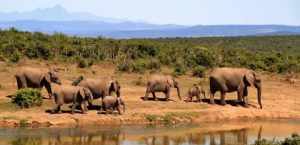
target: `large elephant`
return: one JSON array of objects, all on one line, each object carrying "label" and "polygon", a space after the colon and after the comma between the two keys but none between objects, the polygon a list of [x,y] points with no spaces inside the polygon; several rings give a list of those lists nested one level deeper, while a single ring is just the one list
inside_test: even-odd
[{"label": "large elephant", "polygon": [[148,97],[149,93],[152,93],[154,100],[156,100],[156,97],[155,92],[163,92],[166,96],[166,100],[168,100],[170,96],[170,92],[172,87],[176,88],[177,90],[177,94],[179,99],[181,100],[180,89],[179,84],[175,79],[175,78],[169,75],[161,75],[155,74],[157,75],[151,75],[147,83],[147,87],[146,92],[144,98],[144,100],[148,100]]},{"label": "large elephant", "polygon": [[258,103],[260,106],[260,108],[262,108],[261,97],[261,80],[257,73],[256,73],[252,70],[247,69],[243,68],[215,68],[211,73],[209,78],[210,82],[210,93],[211,91],[210,102],[212,104],[214,104],[214,96],[217,91],[221,91],[221,104],[225,106],[225,96],[226,92],[232,92],[237,91],[238,100],[241,101],[242,99],[247,107],[248,104],[248,91],[247,87],[252,86],[254,86],[257,90],[257,95]]},{"label": "large elephant", "polygon": [[[115,92],[117,97],[120,97],[120,91],[121,87],[118,81],[113,79],[106,78],[96,79],[85,78],[81,76],[79,78],[72,83],[72,85],[77,86],[79,86],[87,88],[91,91],[94,97],[94,99],[102,98],[102,99],[106,96],[111,96],[113,92]],[[92,105],[90,101],[88,105]]]},{"label": "large elephant", "polygon": [[18,89],[25,88],[41,88],[45,87],[48,93],[50,100],[52,97],[52,92],[51,85],[52,81],[54,83],[61,84],[61,82],[56,72],[53,70],[46,71],[46,72],[36,68],[27,67],[23,67],[19,69],[15,75],[15,76],[17,83]]},{"label": "large elephant", "polygon": [[74,113],[76,106],[80,106],[82,111],[82,113],[86,113],[87,109],[88,111],[86,104],[87,106],[88,101],[91,101],[93,98],[93,96],[89,89],[82,87],[76,86],[60,85],[56,85],[53,90],[53,97],[54,95],[56,105],[52,112],[56,113],[61,111],[61,107],[63,104],[67,104],[72,103],[72,114]]}]

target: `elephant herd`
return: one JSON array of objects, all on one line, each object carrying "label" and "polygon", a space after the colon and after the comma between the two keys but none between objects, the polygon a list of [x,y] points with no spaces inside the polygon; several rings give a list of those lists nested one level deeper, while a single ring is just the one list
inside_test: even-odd
[{"label": "elephant herd", "polygon": [[[61,113],[61,106],[65,104],[72,104],[72,113],[74,113],[76,107],[80,107],[83,114],[88,110],[88,106],[93,106],[92,100],[97,99],[101,99],[101,107],[100,111],[104,111],[105,114],[108,111],[116,111],[120,114],[125,111],[125,104],[121,97],[121,88],[120,84],[117,80],[105,78],[95,79],[87,78],[80,76],[69,85],[61,83],[56,70],[43,71],[37,68],[25,67],[21,67],[15,75],[17,83],[18,89],[25,88],[41,88],[45,87],[48,93],[50,100],[53,96],[56,104],[52,112],[57,113]],[[214,105],[214,96],[217,91],[220,91],[221,95],[221,105],[225,105],[225,94],[229,92],[237,92],[237,99],[245,104],[245,106],[248,106],[248,87],[252,86],[257,89],[257,97],[260,108],[262,109],[261,96],[261,80],[255,71],[243,68],[216,68],[211,71],[209,78],[210,88],[210,103]],[[180,83],[173,77],[168,75],[155,74],[150,76],[147,82],[145,95],[143,98],[145,101],[149,99],[150,92],[153,96],[152,100],[157,100],[155,93],[160,92],[164,93],[166,97],[166,101],[170,99],[170,94],[171,88],[176,88],[178,97],[181,101]],[[201,96],[205,97],[205,92],[201,86],[194,84],[188,91],[186,101],[192,101],[195,96],[200,103],[202,101]],[[120,109],[122,105],[124,109]]]}]

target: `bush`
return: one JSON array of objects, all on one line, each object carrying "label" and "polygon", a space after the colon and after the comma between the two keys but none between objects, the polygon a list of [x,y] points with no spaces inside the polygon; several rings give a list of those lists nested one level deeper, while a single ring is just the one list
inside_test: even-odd
[{"label": "bush", "polygon": [[184,75],[186,72],[186,68],[184,64],[180,62],[179,62],[177,63],[176,63],[175,67],[174,65],[173,75],[176,76]]},{"label": "bush", "polygon": [[256,140],[254,144],[252,145],[300,145],[300,136],[297,134],[295,133],[291,135],[292,136],[287,138],[283,141],[277,141],[274,139],[271,141],[264,139],[260,140]]},{"label": "bush", "polygon": [[200,65],[196,66],[193,70],[192,75],[198,77],[202,78],[203,76],[204,78],[204,73],[206,68]]},{"label": "bush", "polygon": [[11,63],[12,62],[15,63],[19,62],[19,61],[21,58],[21,54],[18,52],[16,52],[12,54],[9,59]]},{"label": "bush", "polygon": [[16,105],[21,107],[22,108],[29,108],[35,106],[41,106],[43,101],[42,96],[40,90],[36,89],[28,88],[24,88],[26,89],[21,89],[16,92],[16,93],[12,98],[12,103],[16,104]]},{"label": "bush", "polygon": [[93,65],[93,61],[92,60],[80,59],[79,58],[78,67],[83,68],[91,67]]}]

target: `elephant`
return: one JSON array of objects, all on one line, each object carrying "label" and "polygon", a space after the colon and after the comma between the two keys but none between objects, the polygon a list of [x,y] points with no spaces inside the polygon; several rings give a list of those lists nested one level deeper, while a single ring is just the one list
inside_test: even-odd
[{"label": "elephant", "polygon": [[192,86],[188,91],[188,95],[186,101],[191,102],[193,101],[193,97],[196,96],[198,102],[202,102],[201,97],[202,95],[204,99],[205,98],[206,98],[204,89],[203,88],[203,87],[196,85],[198,84],[193,84],[193,88]]},{"label": "elephant", "polygon": [[[72,85],[77,86],[79,86],[87,88],[91,91],[94,97],[93,99],[97,99],[102,98],[102,99],[106,96],[111,96],[113,92],[115,92],[117,97],[120,97],[120,92],[121,87],[118,81],[113,79],[104,78],[96,79],[85,78],[82,76],[81,76],[73,82]],[[92,106],[92,104],[93,103],[89,102],[89,106]]]},{"label": "elephant", "polygon": [[144,100],[148,100],[148,97],[149,93],[152,93],[154,100],[156,100],[156,97],[155,92],[162,92],[165,94],[166,98],[166,100],[169,100],[170,95],[171,87],[173,87],[177,89],[177,94],[180,101],[181,99],[179,83],[175,80],[175,78],[169,75],[164,75],[154,74],[156,75],[151,75],[147,83],[146,94],[145,92]]},{"label": "elephant", "polygon": [[107,112],[108,108],[109,109],[113,110],[111,111],[117,110],[120,115],[122,114],[121,109],[122,108],[120,108],[122,104],[123,108],[123,112],[125,113],[125,104],[123,100],[122,101],[121,97],[111,96],[105,96],[102,100],[102,109],[106,114]]},{"label": "elephant", "polygon": [[237,92],[238,99],[239,101],[243,101],[246,107],[248,106],[248,97],[247,99],[248,93],[248,87],[253,86],[257,89],[257,97],[258,103],[261,109],[262,109],[261,96],[261,80],[258,74],[254,71],[249,69],[243,68],[230,68],[224,67],[222,68],[215,68],[211,73],[209,78],[210,82],[210,103],[214,105],[214,96],[217,91],[221,91],[221,103],[222,105],[226,105],[225,98],[225,94],[228,92]]},{"label": "elephant", "polygon": [[51,83],[61,84],[61,82],[55,70],[50,70],[46,72],[45,72],[37,68],[25,67],[23,67],[19,69],[15,75],[15,76],[17,83],[18,89],[25,88],[41,88],[45,87],[48,93],[50,99],[52,98],[52,94]]},{"label": "elephant", "polygon": [[87,103],[93,99],[93,96],[90,90],[86,88],[77,86],[65,85],[56,85],[53,90],[53,94],[55,101],[56,105],[52,112],[55,113],[61,112],[61,106],[64,104],[74,103],[72,105],[72,112],[70,113],[74,114],[76,106],[80,106],[81,108],[82,113],[85,114],[88,109],[87,108]]}]

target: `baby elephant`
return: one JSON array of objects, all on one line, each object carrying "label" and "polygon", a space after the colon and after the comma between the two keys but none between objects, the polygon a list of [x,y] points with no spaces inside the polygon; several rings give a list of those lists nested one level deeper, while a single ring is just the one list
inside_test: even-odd
[{"label": "baby elephant", "polygon": [[83,87],[75,86],[62,85],[58,85],[54,87],[53,95],[55,99],[56,107],[51,111],[54,113],[60,113],[61,111],[61,107],[63,104],[67,104],[72,103],[72,112],[70,113],[74,114],[76,106],[80,106],[83,114],[85,114],[88,109],[87,108],[87,103],[93,99],[93,96],[89,89]]},{"label": "baby elephant", "polygon": [[193,97],[196,96],[198,102],[201,102],[201,97],[202,95],[204,99],[206,98],[204,89],[200,86],[199,86],[196,84],[194,84],[193,87],[188,90],[188,95],[186,100],[184,101],[191,102],[193,101]]},{"label": "baby elephant", "polygon": [[123,107],[123,111],[125,114],[125,104],[121,98],[122,97],[110,96],[105,96],[102,100],[102,109],[105,113],[106,114],[108,109],[112,111],[113,111],[117,110],[120,115],[122,114],[121,109],[121,104]]}]

